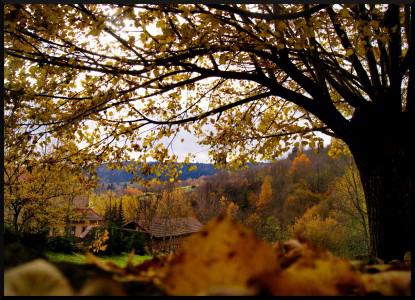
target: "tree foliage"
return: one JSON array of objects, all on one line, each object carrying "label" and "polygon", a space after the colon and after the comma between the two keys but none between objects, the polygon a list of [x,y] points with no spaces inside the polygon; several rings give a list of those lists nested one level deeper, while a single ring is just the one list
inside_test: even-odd
[{"label": "tree foliage", "polygon": [[93,185],[93,181],[88,178],[79,168],[62,164],[57,164],[50,166],[32,160],[29,167],[23,166],[19,166],[18,163],[5,163],[5,172],[5,222],[13,227],[16,233],[27,231],[33,231],[46,230],[53,227],[64,227],[68,225],[70,220],[76,217],[75,206],[75,198],[85,194]]},{"label": "tree foliage", "polygon": [[272,189],[270,180],[271,180],[270,176],[265,176],[262,184],[258,200],[256,204],[256,208],[261,210],[264,209],[269,208],[269,205],[271,201],[272,193]]},{"label": "tree foliage", "polygon": [[[174,137],[179,125],[203,138],[203,143],[213,146],[210,153],[218,164],[273,158],[287,150],[289,144],[298,143],[297,137],[301,135],[303,143],[314,146],[322,142],[313,132],[319,131],[346,140],[350,126],[348,121],[354,110],[379,102],[398,110],[412,110],[412,89],[406,89],[413,45],[409,43],[412,9],[408,6],[386,5],[201,5],[85,5],[81,4],[57,5],[5,5],[5,66],[6,110],[15,110],[19,118],[18,126],[40,129],[28,133],[35,138],[42,136],[63,137],[88,145],[82,149],[70,150],[67,156],[89,152],[95,153],[100,161],[127,159],[132,152],[139,152],[142,161],[151,157],[159,162],[174,158],[157,140],[164,136],[170,138]],[[395,101],[385,102],[384,93],[396,97]],[[407,98],[401,97],[401,82]]]}]

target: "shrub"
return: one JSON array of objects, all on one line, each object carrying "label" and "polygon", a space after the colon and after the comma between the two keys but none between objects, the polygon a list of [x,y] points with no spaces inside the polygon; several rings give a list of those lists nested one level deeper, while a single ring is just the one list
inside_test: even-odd
[{"label": "shrub", "polygon": [[14,233],[13,229],[6,225],[4,228],[4,244],[6,245],[18,242],[20,241],[20,236]]},{"label": "shrub", "polygon": [[11,243],[7,243],[4,248],[4,265],[5,269],[19,265],[33,260],[37,258],[45,258],[42,251],[26,246],[19,242],[15,242]]},{"label": "shrub", "polygon": [[115,226],[110,226],[105,229],[108,231],[109,235],[108,239],[106,242],[107,246],[105,250],[102,254],[109,255],[115,255],[120,254],[124,252],[125,244],[123,233],[121,229]]},{"label": "shrub", "polygon": [[147,239],[144,234],[139,232],[135,232],[130,235],[131,236],[126,237],[126,249],[125,247],[126,252],[131,252],[133,249],[137,255],[145,255],[146,253],[145,248],[144,250],[145,244]]},{"label": "shrub", "polygon": [[93,240],[90,246],[89,245],[89,250],[90,250],[95,253],[97,253],[104,252],[107,248],[107,242],[109,238],[109,234],[107,230],[105,229],[102,231],[100,231],[97,237],[94,241]]},{"label": "shrub", "polygon": [[43,254],[45,250],[46,246],[47,234],[46,232],[36,233],[15,233],[13,229],[5,225],[4,232],[4,264],[5,268],[13,267],[32,260],[38,258],[44,258]]},{"label": "shrub", "polygon": [[71,253],[75,251],[74,240],[72,237],[58,236],[56,237],[50,237],[47,242],[47,247],[46,245],[47,250],[55,252],[67,253]]},{"label": "shrub", "polygon": [[44,232],[34,233],[30,233],[26,232],[21,234],[19,241],[25,246],[40,251],[44,251],[46,250],[47,242],[47,233],[45,230]]}]

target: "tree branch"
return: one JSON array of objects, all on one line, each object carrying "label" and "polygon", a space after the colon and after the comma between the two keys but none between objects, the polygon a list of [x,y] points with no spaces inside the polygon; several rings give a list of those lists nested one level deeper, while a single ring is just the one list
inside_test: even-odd
[{"label": "tree branch", "polygon": [[282,14],[270,14],[258,13],[247,11],[234,7],[228,5],[216,4],[207,4],[207,6],[215,9],[224,11],[237,14],[241,16],[260,19],[269,21],[276,20],[286,20],[299,18],[309,16],[319,11],[328,7],[328,4],[318,4],[307,10],[304,10],[299,12]]},{"label": "tree branch", "polygon": [[[375,95],[374,91],[368,76],[357,56],[353,50],[353,54],[349,57],[351,57],[351,61],[363,85],[364,89],[369,96],[373,99]],[[352,45],[345,31],[341,27],[340,23],[336,20],[337,16],[331,6],[325,10],[328,12],[331,21],[333,25],[339,39],[343,47],[346,51],[350,49],[354,50]]]}]

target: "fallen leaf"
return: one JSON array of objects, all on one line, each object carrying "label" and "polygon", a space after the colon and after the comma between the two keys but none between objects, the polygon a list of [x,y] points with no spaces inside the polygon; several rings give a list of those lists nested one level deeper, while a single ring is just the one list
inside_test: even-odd
[{"label": "fallen leaf", "polygon": [[364,286],[358,273],[354,272],[352,266],[346,261],[337,258],[327,259],[318,259],[310,260],[302,258],[279,274],[272,282],[271,295],[302,295],[306,296],[329,295],[360,295],[364,293]]},{"label": "fallen leaf", "polygon": [[123,282],[135,281],[144,282],[151,282],[157,285],[161,284],[161,280],[165,275],[165,268],[172,256],[170,255],[163,256],[157,256],[145,261],[138,265],[134,266],[127,264],[124,274],[116,274],[113,279]]},{"label": "fallen leaf", "polygon": [[411,296],[411,273],[407,271],[386,271],[373,274],[362,274],[362,278],[368,294],[379,294],[385,296]]},{"label": "fallen leaf", "polygon": [[43,259],[38,259],[24,264],[9,270],[4,273],[4,296],[64,296],[73,295],[73,291],[68,281],[63,275],[55,266]]},{"label": "fallen leaf", "polygon": [[105,261],[101,259],[89,252],[88,251],[85,255],[85,263],[88,264],[92,264],[105,271],[117,274],[126,274],[126,272],[125,268],[120,267],[114,263],[110,261]]},{"label": "fallen leaf", "polygon": [[120,284],[115,281],[108,278],[93,278],[86,283],[81,290],[78,295],[83,296],[125,296],[127,295]]},{"label": "fallen leaf", "polygon": [[170,295],[206,295],[217,294],[221,291],[225,294],[234,293],[238,290],[241,294],[254,292],[248,287],[248,283],[261,274],[279,271],[279,266],[275,250],[272,246],[258,239],[252,231],[225,216],[209,222],[200,232],[193,235],[183,242],[182,248],[179,249],[170,263],[167,267],[166,275],[161,284]]}]

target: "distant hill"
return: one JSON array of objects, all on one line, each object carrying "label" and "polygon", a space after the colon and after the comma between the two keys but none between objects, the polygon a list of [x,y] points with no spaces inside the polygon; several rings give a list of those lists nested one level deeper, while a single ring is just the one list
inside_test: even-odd
[{"label": "distant hill", "polygon": [[[122,183],[130,181],[134,175],[124,170],[114,170],[108,169],[105,163],[96,169],[97,175],[102,183]],[[191,178],[195,179],[203,176],[207,176],[215,174],[217,171],[212,164],[200,163],[191,163],[183,167],[182,172],[178,179],[185,180]],[[198,168],[192,171],[188,171],[190,166],[195,166]],[[147,179],[155,177],[153,176],[144,176]],[[149,165],[154,164],[153,162]]]}]

